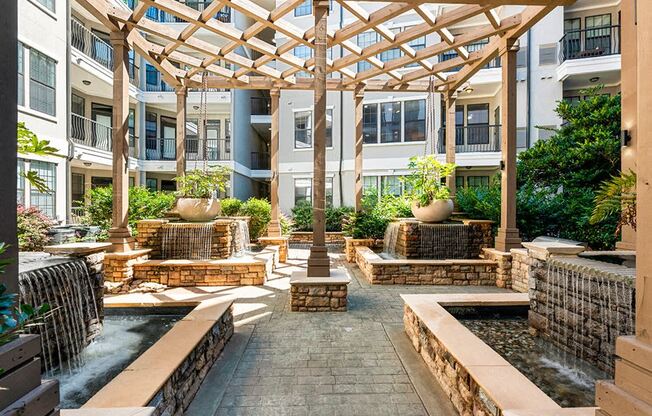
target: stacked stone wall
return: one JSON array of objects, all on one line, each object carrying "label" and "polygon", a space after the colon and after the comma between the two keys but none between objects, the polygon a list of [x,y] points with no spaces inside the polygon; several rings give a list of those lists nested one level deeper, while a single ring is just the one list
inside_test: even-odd
[{"label": "stacked stone wall", "polygon": [[512,257],[511,253],[498,251],[498,250],[487,248],[483,250],[483,258],[494,261],[497,265],[496,270],[496,286],[502,288],[512,288]]},{"label": "stacked stone wall", "polygon": [[347,284],[332,285],[326,284],[293,284],[291,285],[290,298],[291,311],[313,312],[326,311],[347,311]]},{"label": "stacked stone wall", "polygon": [[356,247],[368,247],[372,249],[372,250],[379,247],[382,248],[383,242],[373,239],[356,239],[348,237],[345,237],[345,255],[347,262],[352,263],[356,262]]},{"label": "stacked stone wall", "polygon": [[244,264],[215,263],[200,261],[194,261],[188,264],[181,264],[170,261],[163,263],[156,261],[151,261],[138,264],[134,266],[134,280],[156,283],[172,287],[183,286],[229,286],[252,285],[261,285],[265,283],[267,267],[264,262],[255,262]]},{"label": "stacked stone wall", "polygon": [[[292,232],[289,237],[289,244],[305,244],[312,243],[312,232],[308,231],[309,232]],[[345,244],[345,239],[344,234],[341,232],[326,232],[325,236],[326,244]]]},{"label": "stacked stone wall", "polygon": [[[423,252],[424,250],[421,239],[420,223],[417,221],[407,221],[403,220],[399,222],[399,227],[395,250],[396,258],[413,259],[427,258]],[[462,220],[463,226],[468,228],[468,237],[467,248],[468,252],[464,253],[462,257],[471,259],[475,258],[479,258],[482,253],[483,249],[493,247],[493,223],[489,221]]]}]

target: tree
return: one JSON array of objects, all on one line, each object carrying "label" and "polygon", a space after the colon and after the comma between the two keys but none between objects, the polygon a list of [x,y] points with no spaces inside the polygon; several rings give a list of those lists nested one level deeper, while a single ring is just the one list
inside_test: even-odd
[{"label": "tree", "polygon": [[[17,127],[17,150],[18,154],[26,155],[47,156],[59,156],[57,153],[59,150],[51,146],[49,141],[39,139],[32,131],[27,128],[23,122],[18,122]],[[48,193],[51,191],[47,186],[43,178],[39,177],[36,171],[29,171],[22,174],[28,180],[33,187],[42,193]]]}]

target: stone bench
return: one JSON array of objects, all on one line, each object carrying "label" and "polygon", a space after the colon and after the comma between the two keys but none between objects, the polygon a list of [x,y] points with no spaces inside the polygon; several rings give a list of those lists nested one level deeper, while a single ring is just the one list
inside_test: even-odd
[{"label": "stone bench", "polygon": [[290,305],[292,311],[312,312],[333,311],[347,311],[347,301],[348,285],[351,281],[351,279],[344,270],[336,269],[331,271],[331,277],[308,277],[305,271],[293,272],[290,281],[291,288],[290,293]]}]

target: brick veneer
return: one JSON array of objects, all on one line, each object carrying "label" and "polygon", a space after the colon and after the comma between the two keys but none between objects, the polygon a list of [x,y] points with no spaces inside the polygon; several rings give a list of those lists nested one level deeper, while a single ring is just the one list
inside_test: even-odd
[{"label": "brick veneer", "polygon": [[[298,244],[303,243],[312,243],[312,231],[307,232],[292,232],[290,235],[290,243]],[[325,237],[327,244],[344,244],[344,234],[341,232],[326,232]]]},{"label": "brick veneer", "polygon": [[325,312],[334,311],[341,312],[347,310],[347,297],[348,291],[347,287],[351,280],[344,270],[331,270],[331,277],[308,278],[305,271],[298,272],[294,272],[290,280],[290,307],[292,311],[305,312]]},{"label": "brick veneer", "polygon": [[496,285],[496,262],[488,260],[384,260],[368,247],[356,247],[356,262],[364,277],[372,284],[443,285],[461,285],[492,286]]},{"label": "brick veneer", "polygon": [[157,283],[169,286],[220,286],[261,285],[265,283],[266,267],[264,262],[244,263],[212,261],[160,260],[150,260],[134,265],[134,279],[144,281]]}]

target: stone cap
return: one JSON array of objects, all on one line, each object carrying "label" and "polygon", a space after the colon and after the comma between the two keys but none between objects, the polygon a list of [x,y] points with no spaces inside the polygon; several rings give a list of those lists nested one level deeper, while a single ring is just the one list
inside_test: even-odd
[{"label": "stone cap", "polygon": [[60,414],[63,416],[149,416],[153,415],[156,409],[153,407],[130,407],[126,408],[92,408],[70,409],[61,409]]},{"label": "stone cap", "polygon": [[569,256],[576,255],[586,250],[584,246],[560,242],[546,241],[540,241],[536,242],[525,242],[521,244],[528,249],[532,257],[541,260],[547,260],[550,256],[559,255]]},{"label": "stone cap", "polygon": [[106,252],[106,258],[111,259],[131,259],[147,255],[153,250],[150,249],[135,249],[137,250],[132,250],[121,252]]},{"label": "stone cap", "polygon": [[505,416],[595,416],[598,409],[597,407],[585,407],[583,408],[566,408],[550,410],[546,409],[529,410],[525,409],[513,410],[505,410],[502,414]]},{"label": "stone cap", "polygon": [[76,243],[68,243],[56,245],[52,245],[44,247],[44,251],[50,254],[59,255],[86,255],[106,251],[113,245],[108,242],[78,242]]},{"label": "stone cap", "polygon": [[331,269],[330,272],[331,276],[327,277],[307,277],[307,271],[293,271],[290,279],[290,285],[347,285],[352,281],[344,269]]},{"label": "stone cap", "polygon": [[287,236],[273,236],[275,237],[267,236],[262,236],[258,238],[258,241],[285,241],[289,240],[289,237]]}]

